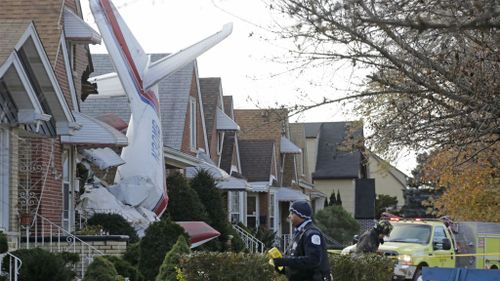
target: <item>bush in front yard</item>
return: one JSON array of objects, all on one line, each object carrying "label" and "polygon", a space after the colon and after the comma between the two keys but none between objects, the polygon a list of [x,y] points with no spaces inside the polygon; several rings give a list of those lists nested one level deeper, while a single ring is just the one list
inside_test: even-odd
[{"label": "bush in front yard", "polygon": [[349,255],[340,255],[334,254],[329,256],[330,265],[333,276],[333,281],[343,281],[347,280],[352,281],[364,281],[368,280],[373,281],[388,281],[392,280],[394,265],[394,261],[382,256],[374,255],[367,255],[360,257],[353,257]]},{"label": "bush in front yard", "polygon": [[131,264],[131,265],[136,266],[138,265],[140,256],[140,252],[139,250],[140,246],[140,242],[135,242],[137,243],[129,244],[123,256],[123,259]]},{"label": "bush in front yard", "polygon": [[145,231],[145,236],[140,240],[139,255],[139,270],[144,276],[146,280],[151,281],[155,279],[166,254],[176,242],[179,236],[182,235],[187,239],[189,239],[183,228],[177,224],[167,219],[165,219],[151,224]]},{"label": "bush in front yard", "polygon": [[[93,262],[88,267],[84,277],[83,281],[113,281],[124,280],[124,278],[119,275],[112,262],[111,262],[102,256],[94,258]],[[46,279],[49,280],[51,279]]]},{"label": "bush in front yard", "polygon": [[188,244],[184,236],[180,235],[176,243],[172,248],[165,256],[163,263],[160,268],[159,274],[156,278],[156,281],[177,281],[176,274],[176,269],[179,265],[179,261],[182,255],[188,254],[191,252]]},{"label": "bush in front yard", "polygon": [[127,261],[122,258],[115,256],[104,256],[105,258],[111,262],[114,266],[118,274],[124,277],[128,277],[130,281],[144,281],[144,277],[143,276],[136,267],[132,265]]},{"label": "bush in front yard", "polygon": [[219,280],[230,281],[268,281],[277,280],[278,276],[273,267],[268,264],[268,259],[263,255],[250,254],[227,252],[197,252],[190,255],[181,257],[180,264],[184,280],[195,281],[201,281],[210,280],[215,281]]},{"label": "bush in front yard", "polygon": [[[69,281],[73,279],[76,274],[70,269],[68,264],[62,256],[58,254],[54,254],[39,248],[32,249],[20,249],[11,253],[21,259],[22,263],[20,270],[19,281]],[[4,264],[7,260],[9,259],[4,259]]]},{"label": "bush in front yard", "polygon": [[130,243],[136,243],[139,239],[137,234],[133,227],[119,214],[107,214],[99,213],[93,215],[87,222],[88,225],[93,226],[99,225],[105,231],[112,235],[128,235]]}]

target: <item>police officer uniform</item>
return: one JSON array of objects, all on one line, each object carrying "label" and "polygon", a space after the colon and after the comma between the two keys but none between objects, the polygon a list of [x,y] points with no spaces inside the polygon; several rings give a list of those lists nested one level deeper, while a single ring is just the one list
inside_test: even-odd
[{"label": "police officer uniform", "polygon": [[285,253],[285,257],[273,259],[276,267],[281,266],[286,266],[285,272],[289,281],[331,281],[329,261],[324,238],[320,230],[312,223],[311,216],[311,209],[308,203],[304,201],[297,201],[292,204],[290,208],[290,212],[295,214],[304,219],[302,223],[297,226],[293,234],[293,241],[291,246]]}]

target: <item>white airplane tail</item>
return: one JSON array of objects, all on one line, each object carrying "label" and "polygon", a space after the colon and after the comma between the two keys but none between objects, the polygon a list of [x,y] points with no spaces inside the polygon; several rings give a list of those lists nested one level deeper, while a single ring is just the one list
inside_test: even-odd
[{"label": "white airplane tail", "polygon": [[[192,61],[198,56],[218,43],[228,36],[232,29],[231,24],[225,25],[223,30],[187,48],[151,64],[150,59],[139,44],[110,0],[90,0],[91,9],[124,90],[129,99],[131,110],[131,116],[127,136],[129,140],[129,145],[123,149],[121,156],[126,163],[118,168],[115,181],[123,183],[112,190],[113,194],[125,203],[143,207],[153,211],[159,216],[166,210],[168,202],[165,174],[165,166],[163,152],[163,137],[160,119],[160,107],[157,84],[162,79]],[[140,178],[149,184],[127,184],[131,182],[141,182]]]}]

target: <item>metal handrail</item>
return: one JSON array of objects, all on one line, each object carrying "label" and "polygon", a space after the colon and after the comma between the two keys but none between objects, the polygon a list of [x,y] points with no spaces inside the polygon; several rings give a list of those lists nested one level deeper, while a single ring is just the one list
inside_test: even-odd
[{"label": "metal handrail", "polygon": [[264,251],[264,243],[251,234],[247,231],[238,225],[233,223],[233,227],[240,236],[240,237],[243,241],[245,244],[246,248],[250,250],[251,253],[263,253]]},{"label": "metal handrail", "polygon": [[34,238],[34,248],[38,247],[47,249],[51,252],[67,252],[78,253],[80,257],[80,269],[81,277],[83,278],[87,267],[93,260],[94,257],[104,255],[104,253],[91,245],[85,242],[65,229],[54,223],[48,219],[36,213],[33,223],[33,230],[29,227],[26,228],[26,249],[30,249],[30,238]]},{"label": "metal handrail", "polygon": [[[9,277],[8,281],[18,281],[19,273],[19,271],[22,265],[22,263],[21,259],[9,252],[2,254],[0,254],[0,276],[4,276],[8,275]],[[8,271],[9,272],[2,272],[2,270],[3,260],[5,256],[9,256]]]}]

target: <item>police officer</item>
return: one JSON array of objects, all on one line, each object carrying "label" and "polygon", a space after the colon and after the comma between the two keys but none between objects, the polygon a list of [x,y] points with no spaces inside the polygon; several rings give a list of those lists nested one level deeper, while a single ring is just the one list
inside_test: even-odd
[{"label": "police officer", "polygon": [[293,235],[293,242],[291,248],[287,249],[283,258],[275,258],[274,263],[276,267],[281,266],[285,266],[285,272],[289,281],[331,281],[330,270],[325,240],[320,230],[312,224],[311,215],[312,211],[310,205],[305,201],[297,201],[290,205],[290,213],[288,217],[295,229]]},{"label": "police officer", "polygon": [[383,244],[383,240],[384,236],[388,236],[393,228],[389,221],[385,220],[381,220],[376,223],[372,229],[368,230],[361,235],[357,244],[354,250],[354,254],[358,255],[366,253],[376,253],[380,244]]}]

